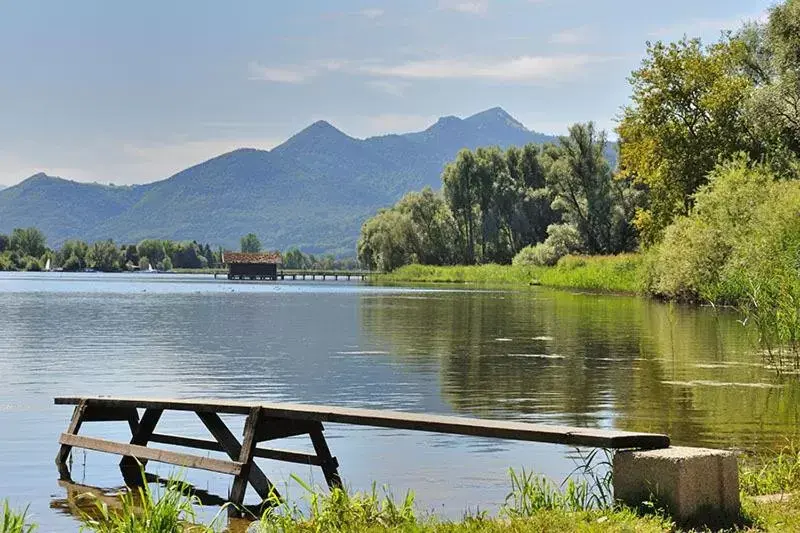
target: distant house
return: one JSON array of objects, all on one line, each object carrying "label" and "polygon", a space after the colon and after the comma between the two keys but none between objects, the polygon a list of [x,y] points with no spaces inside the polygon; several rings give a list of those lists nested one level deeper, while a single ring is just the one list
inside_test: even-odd
[{"label": "distant house", "polygon": [[226,252],[222,253],[222,263],[228,266],[228,279],[267,279],[276,280],[278,272],[278,265],[283,263],[280,253],[258,253]]}]

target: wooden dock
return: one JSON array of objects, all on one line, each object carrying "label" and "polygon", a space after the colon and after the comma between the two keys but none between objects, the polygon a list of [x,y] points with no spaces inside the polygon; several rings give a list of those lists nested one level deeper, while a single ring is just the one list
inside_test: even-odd
[{"label": "wooden dock", "polygon": [[[60,447],[56,460],[63,479],[69,479],[67,460],[73,446],[123,456],[120,466],[127,477],[138,471],[138,463],[149,460],[232,475],[235,479],[230,494],[233,514],[242,506],[247,485],[251,484],[264,502],[277,491],[255,461],[257,457],[320,467],[329,487],[342,486],[337,460],[331,453],[325,439],[323,423],[332,423],[526,441],[611,449],[657,449],[669,447],[670,439],[665,435],[515,422],[365,409],[300,404],[134,398],[88,397],[57,397],[54,404],[75,406],[71,422],[59,439]],[[193,411],[215,440],[200,439],[155,432],[163,411]],[[126,443],[79,435],[83,422],[118,421],[128,423],[132,438]],[[314,448],[314,454],[260,447],[258,443],[307,434]],[[149,443],[160,443],[202,450],[223,452],[229,456],[227,460],[148,447]],[[242,439],[238,440],[221,419],[220,414],[246,416]]]},{"label": "wooden dock", "polygon": [[[287,280],[337,280],[341,279],[366,281],[372,273],[368,271],[304,270],[280,270],[274,275],[260,275],[256,274],[250,275],[239,274],[239,275],[230,274],[226,275],[228,280],[251,281],[278,280],[282,281]],[[215,278],[217,277],[217,273],[215,273]]]}]

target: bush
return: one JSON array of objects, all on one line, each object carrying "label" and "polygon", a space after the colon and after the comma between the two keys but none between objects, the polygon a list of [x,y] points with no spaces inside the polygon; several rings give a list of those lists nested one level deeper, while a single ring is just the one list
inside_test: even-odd
[{"label": "bush", "polygon": [[62,266],[64,271],[69,271],[73,272],[81,269],[81,262],[79,258],[72,254],[69,258],[68,257]]},{"label": "bush", "polygon": [[746,300],[752,284],[776,283],[779,278],[797,280],[800,248],[800,225],[798,221],[800,201],[800,181],[778,182],[765,167],[751,164],[741,157],[717,168],[711,175],[708,184],[697,191],[694,208],[688,216],[680,217],[666,229],[664,240],[647,253],[645,286],[649,293],[672,299],[738,304]]},{"label": "bush", "polygon": [[556,264],[559,259],[555,249],[550,245],[546,243],[539,243],[535,245],[525,247],[513,258],[512,263],[515,266],[552,266]]},{"label": "bush", "polygon": [[24,269],[26,271],[38,272],[43,270],[43,266],[39,260],[33,257],[27,256],[29,257],[24,258],[24,262],[25,266]]},{"label": "bush", "polygon": [[14,261],[10,252],[4,252],[0,254],[0,271],[14,271],[18,269]]}]

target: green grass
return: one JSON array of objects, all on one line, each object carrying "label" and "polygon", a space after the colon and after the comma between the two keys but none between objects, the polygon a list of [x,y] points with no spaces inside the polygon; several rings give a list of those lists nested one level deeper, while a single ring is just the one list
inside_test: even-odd
[{"label": "green grass", "polygon": [[2,514],[0,517],[0,533],[33,533],[38,527],[34,524],[28,521],[27,508],[21,511],[15,510],[11,508],[7,500],[3,500],[2,509]]},{"label": "green grass", "polygon": [[558,288],[568,288],[617,293],[635,294],[641,291],[643,260],[639,254],[622,254],[615,256],[565,256],[553,267],[501,265],[492,264],[469,266],[442,266],[410,265],[402,267],[391,273],[379,275],[375,279],[378,283],[416,282],[439,283],[461,283],[495,285],[514,285],[518,286],[539,285]]}]

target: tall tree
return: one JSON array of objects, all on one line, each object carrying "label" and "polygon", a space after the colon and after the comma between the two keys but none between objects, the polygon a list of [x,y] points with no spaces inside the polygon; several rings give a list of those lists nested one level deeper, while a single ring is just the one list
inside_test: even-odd
[{"label": "tall tree", "polygon": [[9,242],[9,248],[16,251],[23,256],[31,256],[37,258],[41,257],[46,252],[46,240],[44,234],[38,229],[34,227],[28,228],[15,228],[12,232]]},{"label": "tall tree", "polygon": [[612,252],[613,231],[612,218],[614,203],[612,192],[612,179],[610,167],[604,155],[604,151],[607,143],[605,132],[596,130],[592,122],[584,124],[576,124],[570,127],[569,135],[560,139],[559,145],[552,145],[546,148],[543,154],[543,162],[547,171],[548,186],[554,197],[553,208],[563,211],[563,221],[571,224],[577,229],[584,243],[587,253],[591,254]]},{"label": "tall tree", "polygon": [[115,272],[121,270],[124,262],[124,256],[112,240],[100,241],[94,243],[89,247],[86,258],[88,266],[97,270],[105,272]]},{"label": "tall tree", "polygon": [[257,253],[261,251],[262,245],[260,241],[257,236],[253,233],[249,233],[240,239],[241,252]]},{"label": "tall tree", "polygon": [[664,229],[676,215],[688,213],[693,201],[693,195],[720,158],[744,151],[758,157],[758,144],[743,120],[743,103],[752,91],[753,81],[742,69],[740,49],[728,38],[710,46],[704,46],[699,39],[684,39],[674,43],[647,43],[647,57],[629,79],[633,87],[632,101],[624,110],[617,130],[619,137],[619,168],[622,175],[647,186],[649,193],[649,207],[638,212],[635,223],[645,243],[650,244],[658,240]]},{"label": "tall tree", "polygon": [[458,230],[459,242],[464,262],[473,265],[476,261],[475,245],[476,241],[476,225],[479,183],[478,185],[478,166],[474,152],[466,149],[459,152],[454,162],[447,165],[442,173],[443,189],[444,195],[456,221]]},{"label": "tall tree", "polygon": [[153,239],[145,239],[138,244],[137,247],[138,254],[140,258],[145,257],[148,259],[150,265],[154,266],[163,261],[167,254],[164,245],[164,241]]}]

